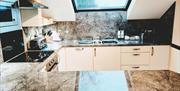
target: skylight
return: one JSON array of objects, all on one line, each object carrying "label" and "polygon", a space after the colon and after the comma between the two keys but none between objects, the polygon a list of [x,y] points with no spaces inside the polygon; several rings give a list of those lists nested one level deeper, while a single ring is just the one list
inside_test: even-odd
[{"label": "skylight", "polygon": [[100,11],[104,10],[102,11],[107,10],[127,10],[128,7],[131,1],[132,0],[72,0],[73,2],[73,3],[75,10],[75,11],[79,12],[77,11]]}]

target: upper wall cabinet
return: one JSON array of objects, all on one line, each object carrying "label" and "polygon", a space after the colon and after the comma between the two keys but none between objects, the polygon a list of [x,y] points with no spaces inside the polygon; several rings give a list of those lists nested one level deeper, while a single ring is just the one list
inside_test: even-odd
[{"label": "upper wall cabinet", "polygon": [[53,24],[53,19],[49,16],[51,15],[47,15],[43,13],[43,10],[49,9],[47,5],[45,4],[44,0],[19,0],[20,2],[21,15],[22,21],[22,25],[23,27],[38,26],[42,26],[46,25]]},{"label": "upper wall cabinet", "polygon": [[43,16],[42,9],[21,9],[22,24],[23,27],[38,26],[42,26],[46,25],[53,24],[53,20],[49,17],[48,18]]},{"label": "upper wall cabinet", "polygon": [[71,0],[44,0],[47,5],[49,9],[43,9],[42,12],[43,12],[45,16],[50,16],[52,17],[54,21],[75,21],[75,14],[73,6]]},{"label": "upper wall cabinet", "polygon": [[162,15],[166,12],[175,1],[176,0],[132,0],[132,1],[127,12],[127,19],[130,20],[146,19],[160,19]]}]

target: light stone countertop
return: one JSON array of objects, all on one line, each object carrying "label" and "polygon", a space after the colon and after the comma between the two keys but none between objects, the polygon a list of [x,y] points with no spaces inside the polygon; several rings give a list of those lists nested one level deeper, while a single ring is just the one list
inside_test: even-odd
[{"label": "light stone countertop", "polygon": [[[33,69],[39,64],[21,63],[12,63],[8,64],[4,64],[0,65],[0,91],[82,91],[84,86],[83,85],[87,86],[88,87],[93,87],[93,91],[102,91],[97,89],[103,89],[103,86],[106,86],[108,83],[105,82],[112,82],[116,81],[117,84],[123,85],[123,89],[125,89],[129,91],[180,91],[180,74],[179,74],[169,71],[161,70],[163,71],[115,71],[114,70],[112,75],[111,73],[112,71],[95,72],[90,72],[86,71],[82,72],[69,72],[71,71],[65,72],[60,72],[57,70],[55,70],[51,72],[37,72]],[[113,76],[113,74],[123,74],[123,77]],[[119,88],[114,88],[115,90],[122,88],[122,87],[118,87]],[[84,90],[87,91],[92,90],[92,88],[89,88],[89,90]],[[106,73],[110,75],[108,76],[102,74],[107,74]],[[117,82],[121,80],[123,80],[119,83]],[[120,79],[120,80],[116,80],[116,79]],[[101,81],[103,81],[103,85],[102,83]],[[107,79],[105,78],[108,77]],[[112,86],[115,87],[117,86]]]}]

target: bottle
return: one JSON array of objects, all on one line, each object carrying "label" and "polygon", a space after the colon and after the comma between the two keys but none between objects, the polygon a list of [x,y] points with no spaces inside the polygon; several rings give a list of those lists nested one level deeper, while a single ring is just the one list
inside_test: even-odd
[{"label": "bottle", "polygon": [[122,31],[118,30],[117,35],[117,39],[120,40],[121,38],[121,32]]},{"label": "bottle", "polygon": [[121,38],[123,41],[124,37],[124,30],[121,30]]},{"label": "bottle", "polygon": [[118,30],[117,35],[117,39],[119,40],[123,40],[124,38],[124,30]]}]

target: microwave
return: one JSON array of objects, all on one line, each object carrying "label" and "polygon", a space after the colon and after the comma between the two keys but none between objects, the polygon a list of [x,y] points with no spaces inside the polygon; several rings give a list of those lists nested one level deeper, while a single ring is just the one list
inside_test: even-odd
[{"label": "microwave", "polygon": [[18,25],[18,21],[20,16],[18,15],[20,14],[19,9],[17,6],[18,6],[18,2],[17,2],[13,4],[13,7],[8,7],[0,5],[0,28],[5,27]]}]

